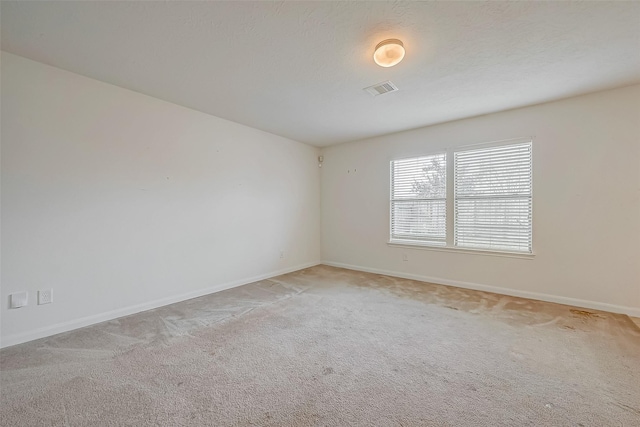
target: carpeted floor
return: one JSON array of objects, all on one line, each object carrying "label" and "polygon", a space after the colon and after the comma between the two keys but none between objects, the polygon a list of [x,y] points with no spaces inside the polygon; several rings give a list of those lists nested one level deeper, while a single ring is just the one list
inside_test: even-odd
[{"label": "carpeted floor", "polygon": [[640,426],[640,329],[625,316],[322,266],[316,267],[10,348],[0,350],[1,426],[67,425],[72,426],[126,425],[292,426]]}]

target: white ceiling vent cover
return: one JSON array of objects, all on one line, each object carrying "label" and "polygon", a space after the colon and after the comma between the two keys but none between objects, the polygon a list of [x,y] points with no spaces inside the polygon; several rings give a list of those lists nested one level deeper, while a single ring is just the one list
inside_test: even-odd
[{"label": "white ceiling vent cover", "polygon": [[398,91],[398,87],[390,81],[384,81],[386,82],[379,83],[363,89],[372,95],[376,96],[387,93],[392,92]]}]

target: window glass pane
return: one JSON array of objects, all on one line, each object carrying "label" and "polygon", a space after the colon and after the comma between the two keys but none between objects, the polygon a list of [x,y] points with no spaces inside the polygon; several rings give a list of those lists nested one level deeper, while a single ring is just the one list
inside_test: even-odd
[{"label": "window glass pane", "polygon": [[418,240],[434,242],[440,241],[444,244],[446,228],[446,208],[444,199],[438,200],[405,200],[392,202],[392,209],[393,239],[410,240]]},{"label": "window glass pane", "polygon": [[446,162],[445,153],[441,154],[410,159],[397,160],[392,162],[392,199],[442,198],[446,198]]},{"label": "window glass pane", "polygon": [[500,199],[456,200],[457,221],[456,223],[457,245],[464,247],[529,252],[531,239],[531,199]]}]

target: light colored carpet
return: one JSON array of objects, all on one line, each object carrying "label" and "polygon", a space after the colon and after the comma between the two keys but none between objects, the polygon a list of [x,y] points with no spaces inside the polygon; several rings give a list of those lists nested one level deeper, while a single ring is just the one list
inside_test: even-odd
[{"label": "light colored carpet", "polygon": [[379,425],[383,426],[640,426],[640,330],[625,316],[320,266],[291,274],[6,349],[0,352],[1,409],[0,422],[3,426],[65,425],[74,426],[124,425],[309,426]]}]

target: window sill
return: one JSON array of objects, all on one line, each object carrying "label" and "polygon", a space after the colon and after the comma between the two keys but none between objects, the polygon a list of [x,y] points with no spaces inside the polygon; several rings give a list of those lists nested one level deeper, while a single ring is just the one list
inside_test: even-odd
[{"label": "window sill", "polygon": [[397,247],[401,247],[415,249],[458,253],[478,255],[482,255],[503,257],[525,259],[532,259],[535,257],[535,253],[526,253],[502,251],[462,248],[446,246],[439,246],[424,244],[418,242],[393,240],[388,242],[388,246]]}]

